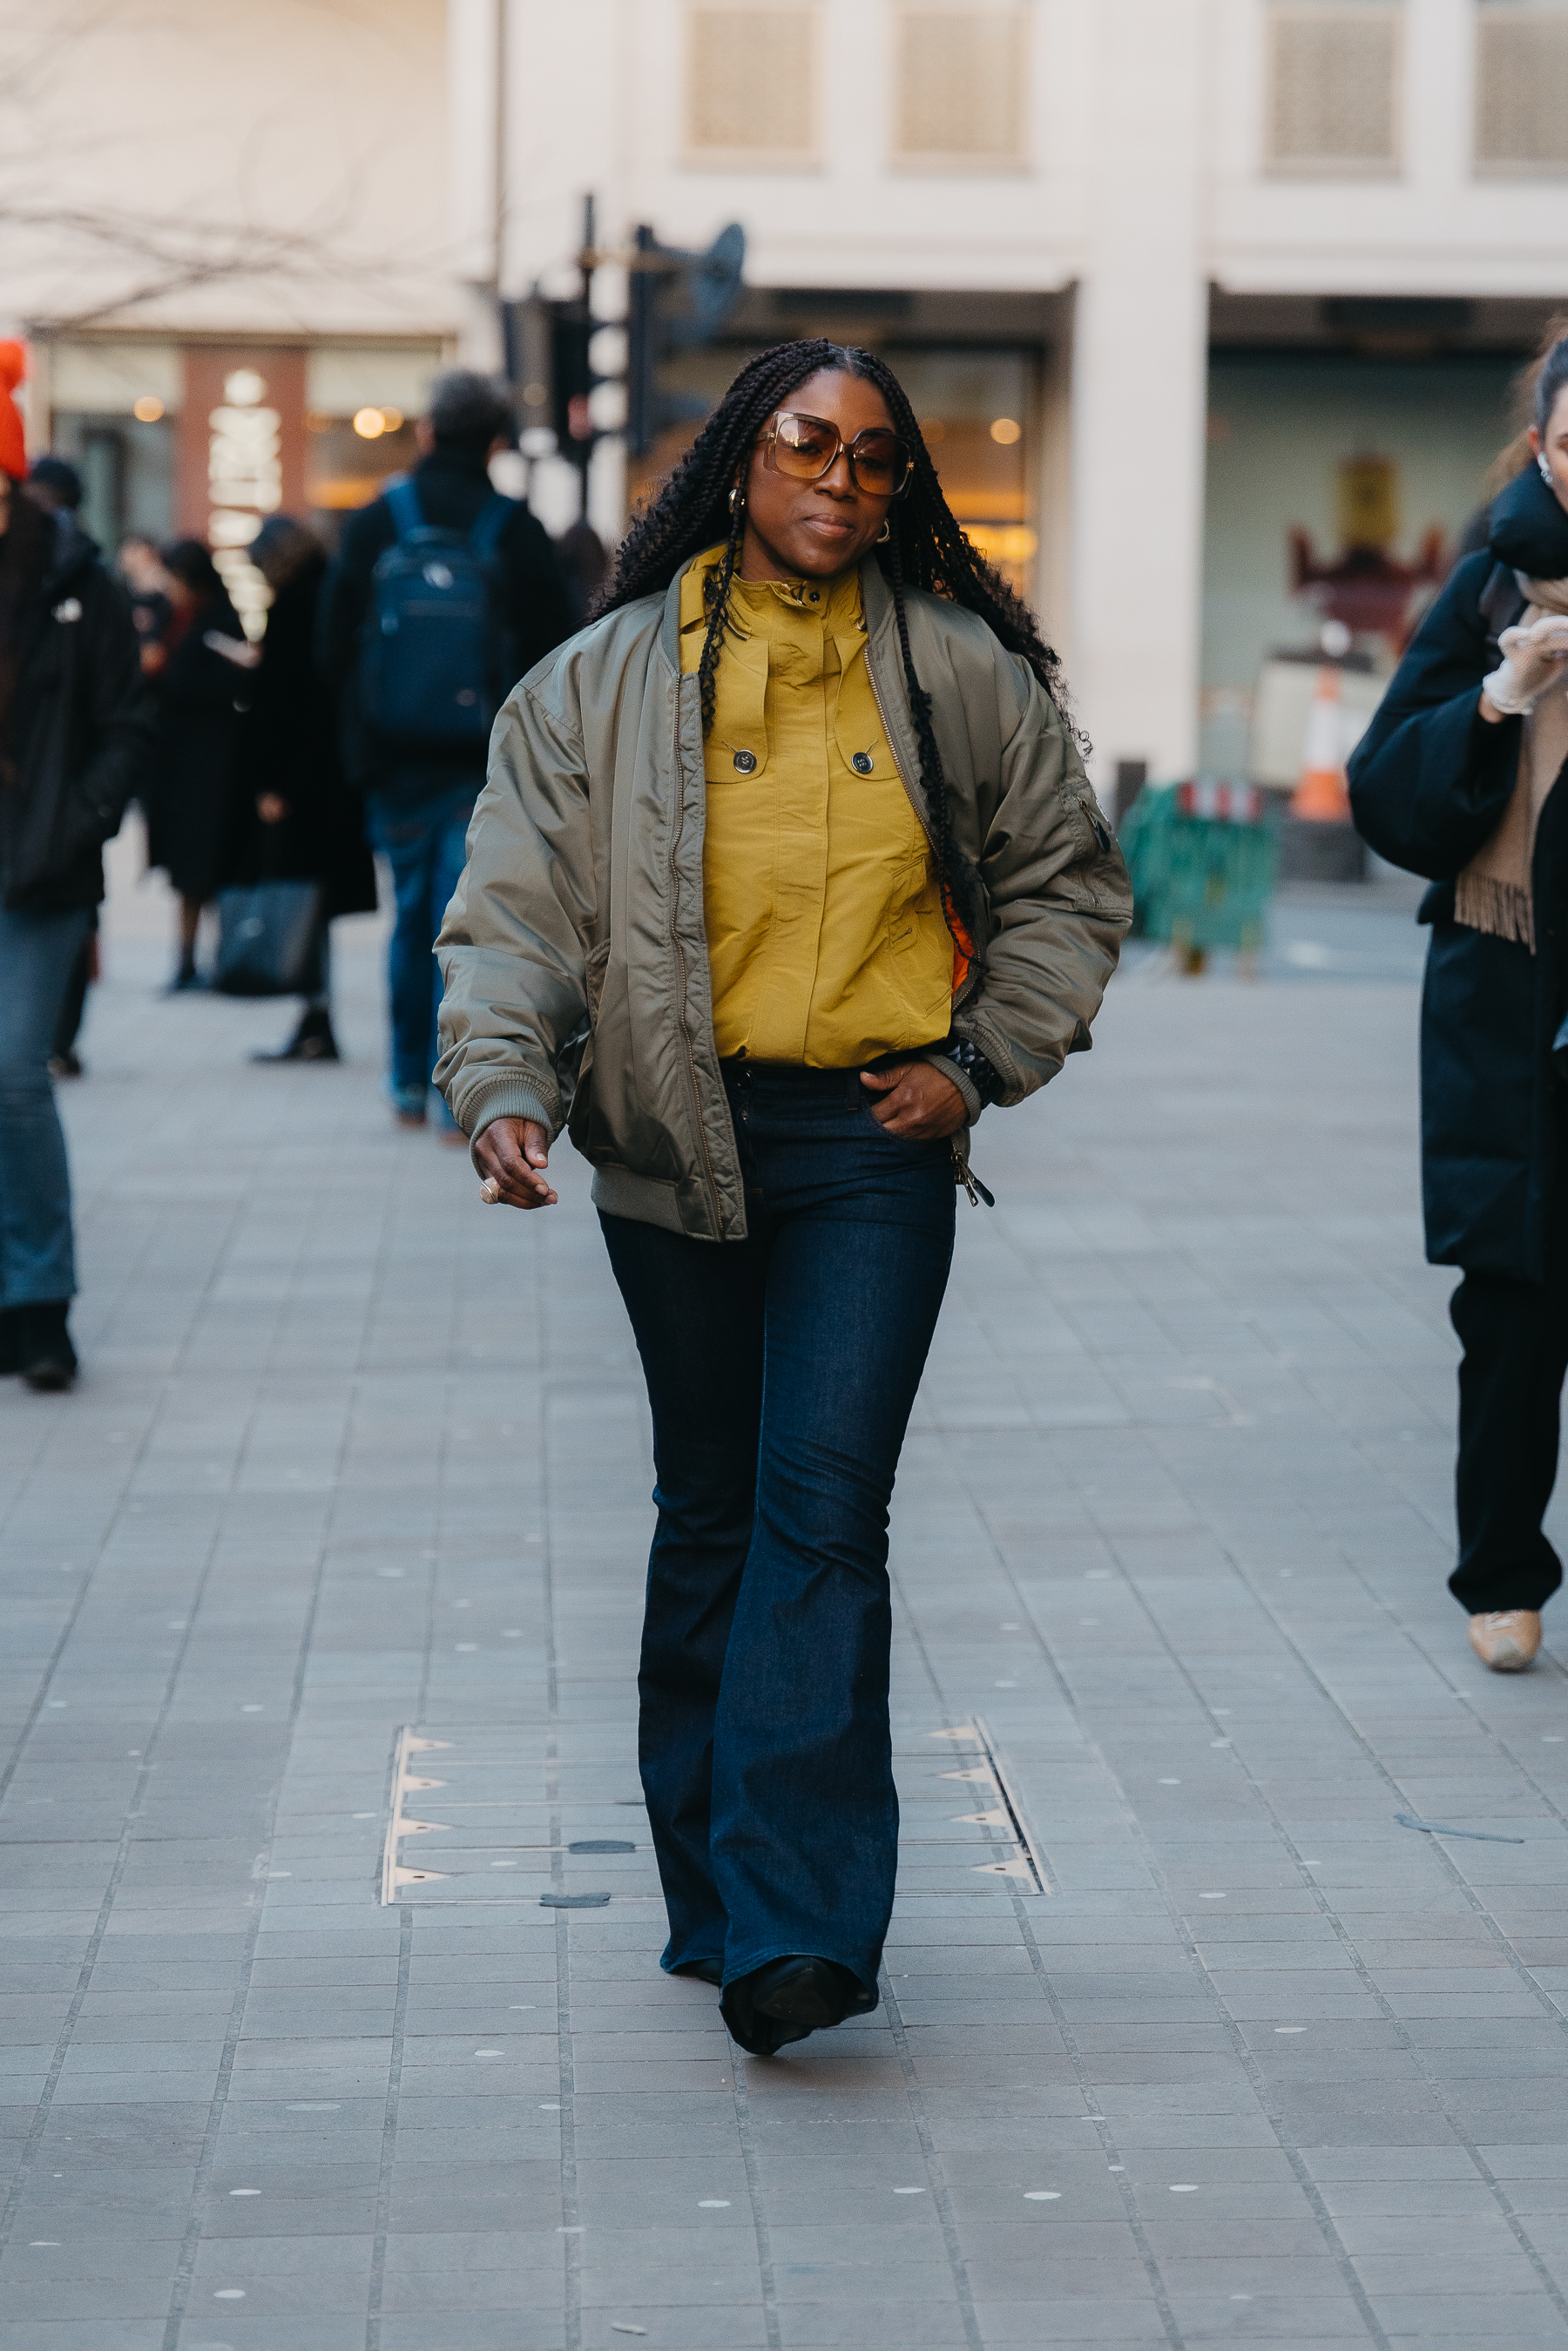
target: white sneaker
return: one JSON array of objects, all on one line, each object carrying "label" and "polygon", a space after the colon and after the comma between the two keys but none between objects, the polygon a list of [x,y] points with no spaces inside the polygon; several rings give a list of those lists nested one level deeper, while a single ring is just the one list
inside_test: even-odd
[{"label": "white sneaker", "polygon": [[1540,1611],[1519,1609],[1474,1614],[1469,1617],[1469,1635],[1473,1651],[1490,1669],[1500,1672],[1518,1672],[1531,1666],[1542,1645],[1542,1622]]}]

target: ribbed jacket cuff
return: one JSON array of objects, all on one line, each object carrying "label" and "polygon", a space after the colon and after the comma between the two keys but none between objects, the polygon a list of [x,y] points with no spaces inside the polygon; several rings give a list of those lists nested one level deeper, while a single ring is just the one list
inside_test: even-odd
[{"label": "ribbed jacket cuff", "polygon": [[471,1102],[464,1104],[465,1111],[473,1113],[465,1130],[472,1144],[490,1123],[501,1118],[532,1120],[543,1125],[553,1143],[556,1129],[554,1121],[536,1091],[523,1080],[507,1078],[478,1090],[477,1108]]},{"label": "ribbed jacket cuff", "polygon": [[968,1075],[961,1066],[950,1059],[938,1048],[931,1048],[915,1057],[931,1062],[958,1089],[965,1103],[967,1122],[971,1126],[977,1123],[985,1104]]}]

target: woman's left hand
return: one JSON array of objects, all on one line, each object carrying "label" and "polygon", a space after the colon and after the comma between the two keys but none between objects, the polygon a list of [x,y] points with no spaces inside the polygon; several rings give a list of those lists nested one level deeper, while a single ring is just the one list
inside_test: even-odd
[{"label": "woman's left hand", "polygon": [[890,1133],[915,1141],[938,1140],[953,1134],[967,1121],[965,1102],[957,1087],[930,1061],[915,1061],[876,1071],[862,1071],[862,1083],[882,1096],[871,1104],[872,1115]]}]

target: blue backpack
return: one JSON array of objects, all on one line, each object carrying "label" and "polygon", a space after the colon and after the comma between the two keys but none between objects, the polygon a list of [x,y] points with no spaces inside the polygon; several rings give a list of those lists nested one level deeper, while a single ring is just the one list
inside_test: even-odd
[{"label": "blue backpack", "polygon": [[515,502],[493,492],[467,536],[425,524],[414,483],[406,476],[389,485],[385,493],[397,537],[374,565],[369,609],[361,639],[359,680],[361,716],[378,737],[444,748],[471,748],[482,758],[495,717],[514,679],[500,617],[494,564],[501,536],[515,509]]}]

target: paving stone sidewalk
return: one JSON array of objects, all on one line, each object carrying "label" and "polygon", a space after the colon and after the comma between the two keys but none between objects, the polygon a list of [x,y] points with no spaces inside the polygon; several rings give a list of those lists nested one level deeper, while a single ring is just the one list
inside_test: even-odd
[{"label": "paving stone sidewalk", "polygon": [[243,1057],[287,1027],[287,1008],[159,998],[164,913],[124,856],[81,1084],[66,1096],[81,1212],[83,1384],[64,1400],[0,1390],[0,2351],[604,2351],[636,2339],[688,2351],[975,2351],[1042,2346],[1568,2345],[1568,1684],[1554,1656],[1511,1681],[1483,1675],[1447,1593],[1453,1364],[1445,1277],[1421,1263],[1414,1145],[1416,996],[1405,907],[1286,909],[1278,979],[1180,983],[1141,956],[1117,984],[1093,1052],[1029,1111],[983,1122],[974,1155],[999,1206],[961,1215],[956,1274],[895,1499],[895,1713],[906,1844],[881,2011],[770,2064],[737,2058],[707,1989],[660,1976],[661,1926],[634,1766],[633,1673],[652,1474],[638,1370],[576,1162],[560,1158],[561,1208],[529,1220],[481,1209],[465,1156],[392,1129],[379,1092],[375,925],[340,925],[344,1068],[258,1071]]}]

